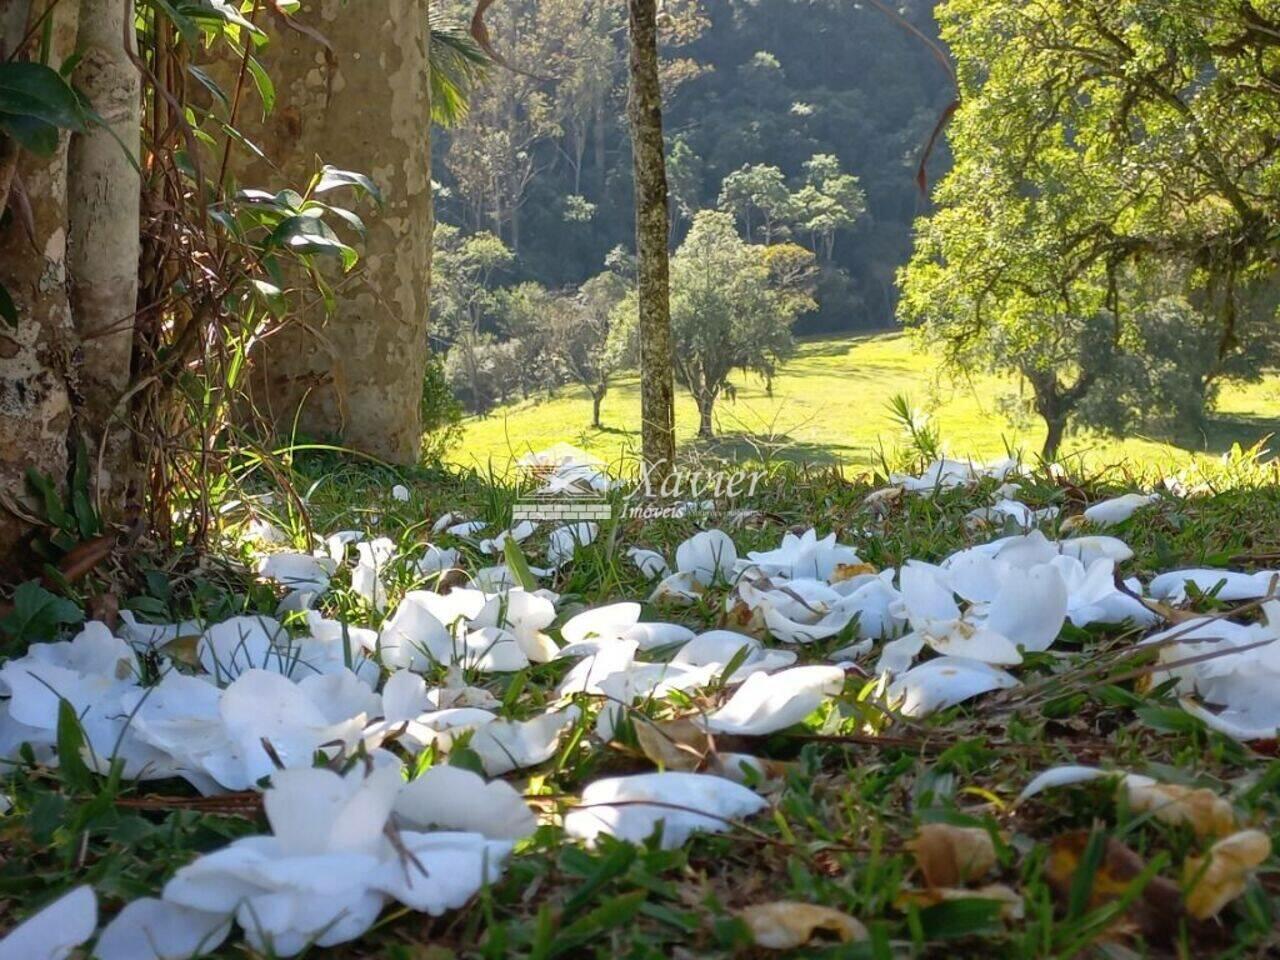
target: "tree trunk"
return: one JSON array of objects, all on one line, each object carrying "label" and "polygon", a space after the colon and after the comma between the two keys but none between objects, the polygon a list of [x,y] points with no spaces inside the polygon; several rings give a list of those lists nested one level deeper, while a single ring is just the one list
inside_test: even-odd
[{"label": "tree trunk", "polygon": [[327,67],[322,46],[300,32],[280,31],[256,55],[277,85],[277,104],[262,131],[249,131],[278,169],[242,153],[238,171],[243,185],[273,190],[304,187],[320,162],[369,174],[384,194],[385,205],[377,211],[361,208],[369,234],[356,244],[362,259],[353,274],[335,285],[336,309],[323,323],[293,324],[261,343],[255,353],[254,389],[278,428],[288,432],[298,411],[300,429],[314,435],[336,435],[351,448],[397,463],[415,462],[421,447],[420,399],[427,360],[427,325],[432,223],[427,0],[319,0],[305,5],[293,18],[332,43],[336,66]]},{"label": "tree trunk", "polygon": [[710,439],[714,437],[713,415],[714,405],[714,397],[701,396],[696,399],[699,413],[699,424],[698,437],[705,439]]},{"label": "tree trunk", "polygon": [[592,419],[592,426],[597,429],[601,428],[601,406],[605,395],[603,390],[592,393],[593,408]]},{"label": "tree trunk", "polygon": [[[18,316],[14,328],[0,322],[0,489],[8,501],[26,502],[24,475],[29,468],[49,476],[59,489],[65,489],[68,470],[68,442],[73,420],[73,399],[76,395],[74,364],[79,345],[74,331],[67,285],[67,152],[69,135],[63,132],[56,150],[47,158],[20,151],[14,168],[29,200],[33,233],[30,238],[16,209],[0,230],[0,280],[14,301]],[[78,4],[53,0],[35,0],[29,5],[31,21],[50,10],[50,65],[56,68],[75,50]],[[0,501],[0,578],[30,566],[27,553],[18,546],[31,528]],[[5,55],[11,55],[25,34],[27,19],[12,7],[0,13]],[[35,31],[34,44],[40,43],[41,31]]]},{"label": "tree trunk", "polygon": [[113,414],[130,381],[134,322],[138,285],[140,181],[139,177],[141,77],[129,58],[123,43],[133,41],[133,5],[131,0],[81,0],[77,45],[81,58],[72,79],[109,127],[94,126],[72,138],[69,149],[67,190],[69,224],[68,255],[72,316],[84,345],[80,384],[84,403],[82,422],[91,460],[103,468],[93,479],[103,512],[118,511],[127,490],[131,464],[139,462],[128,453],[132,445],[127,422]]},{"label": "tree trunk", "polygon": [[629,114],[632,140],[637,242],[637,281],[642,401],[642,447],[644,460],[655,479],[664,477],[675,461],[673,354],[669,299],[668,204],[657,53],[656,0],[628,0],[630,45],[630,81]]},{"label": "tree trunk", "polygon": [[1044,417],[1047,427],[1046,438],[1042,449],[1041,456],[1044,461],[1051,462],[1056,459],[1064,436],[1067,422],[1066,416],[1062,415],[1054,418]]},{"label": "tree trunk", "polygon": [[596,179],[596,199],[599,203],[604,197],[606,189],[607,168],[606,163],[606,122],[605,97],[603,93],[598,98],[595,108],[595,121],[593,126],[594,160]]}]

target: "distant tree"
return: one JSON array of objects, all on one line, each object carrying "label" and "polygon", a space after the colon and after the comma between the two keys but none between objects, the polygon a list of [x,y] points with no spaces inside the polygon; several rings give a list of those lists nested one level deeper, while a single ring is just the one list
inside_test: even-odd
[{"label": "distant tree", "polygon": [[[675,345],[673,361],[677,381],[691,393],[699,411],[699,436],[709,438],[714,434],[713,417],[716,400],[734,393],[728,376],[738,368],[772,379],[778,363],[793,351],[792,326],[799,315],[815,306],[804,290],[809,268],[796,264],[796,257],[813,259],[810,253],[789,245],[781,248],[748,244],[739,236],[732,216],[722,211],[702,211],[696,216],[689,233],[672,260],[672,322]],[[626,322],[635,309],[627,302],[618,310],[621,321]]]},{"label": "distant tree", "polygon": [[615,312],[628,294],[628,282],[617,273],[607,271],[585,282],[574,297],[562,297],[547,321],[547,346],[551,359],[567,379],[586,388],[592,400],[592,427],[601,428],[601,405],[614,375],[623,366],[626,351],[613,332]]},{"label": "distant tree", "polygon": [[935,212],[918,226],[915,256],[902,276],[902,314],[926,339],[942,346],[952,370],[992,369],[1020,371],[1034,391],[1036,408],[1047,421],[1046,457],[1054,455],[1071,416],[1083,419],[1092,407],[1140,423],[1136,398],[1157,396],[1172,384],[1167,361],[1182,353],[1181,396],[1212,398],[1193,384],[1212,384],[1250,351],[1240,328],[1249,287],[1274,275],[1280,244],[1275,115],[1280,98],[1269,64],[1278,26],[1273,8],[1211,0],[1188,12],[1186,5],[1080,0],[1028,4],[1013,0],[950,0],[939,9],[944,35],[957,62],[961,102],[947,133],[956,164],[934,190]]},{"label": "distant tree", "polygon": [[766,244],[774,242],[776,231],[796,215],[795,203],[786,183],[786,179],[779,167],[761,164],[747,164],[724,178],[718,201],[719,207],[740,217],[743,223],[747,241],[753,242],[753,223],[759,222],[762,230],[761,241]]},{"label": "distant tree", "polygon": [[804,164],[804,184],[791,198],[787,213],[798,232],[809,236],[813,252],[829,265],[833,259],[836,236],[839,231],[849,229],[865,211],[865,198],[856,176],[841,172],[838,158],[830,154],[816,154]]},{"label": "distant tree", "polygon": [[538,390],[549,391],[557,384],[558,372],[552,350],[553,337],[550,325],[555,317],[563,311],[566,298],[546,290],[540,283],[527,281],[496,291],[494,307],[496,322],[513,361],[508,373],[509,380],[519,389],[521,397],[525,399]]},{"label": "distant tree", "polygon": [[498,237],[486,231],[464,237],[454,225],[439,223],[436,228],[431,312],[433,335],[449,344],[449,360],[446,365],[452,373],[460,370],[465,376],[473,410],[483,413],[487,408],[491,392],[481,388],[484,377],[482,358],[497,329],[496,317],[499,300],[495,282],[495,277],[514,263],[514,255]]},{"label": "distant tree", "polygon": [[682,134],[674,137],[667,158],[667,175],[672,204],[672,233],[681,223],[690,221],[697,210],[702,208],[702,195],[705,166],[703,159],[691,148],[688,137]]}]

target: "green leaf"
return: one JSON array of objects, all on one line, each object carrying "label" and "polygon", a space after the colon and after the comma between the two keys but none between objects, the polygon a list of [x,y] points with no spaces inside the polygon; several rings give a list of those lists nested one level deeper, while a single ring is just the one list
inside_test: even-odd
[{"label": "green leaf", "polygon": [[250,56],[247,63],[248,69],[253,79],[263,106],[263,111],[268,114],[273,111],[276,100],[275,86],[267,72],[256,58]]},{"label": "green leaf", "polygon": [[538,590],[538,584],[518,544],[513,538],[507,537],[504,541],[503,549],[506,562],[521,587],[530,592]]},{"label": "green leaf", "polygon": [[0,132],[14,140],[21,147],[31,153],[46,157],[52,155],[57,148],[59,140],[58,128],[35,117],[0,112]]},{"label": "green leaf", "polygon": [[81,623],[84,619],[83,611],[72,601],[54,594],[43,588],[38,581],[30,581],[17,586],[12,599],[13,609],[0,623],[0,630],[9,636],[28,643],[53,639],[61,626]]},{"label": "green leaf", "polygon": [[343,170],[327,165],[322,168],[318,180],[312,190],[313,194],[320,194],[344,187],[352,187],[369,195],[379,204],[383,203],[383,198],[379,189],[369,177],[358,172]]},{"label": "green leaf", "polygon": [[159,13],[163,13],[176,28],[186,44],[193,47],[199,43],[199,29],[194,20],[178,10],[167,0],[148,0]]},{"label": "green leaf", "polygon": [[82,754],[85,742],[83,731],[73,705],[67,699],[59,699],[58,716],[56,736],[59,758],[59,779],[73,792],[85,793],[92,792],[94,785],[93,774],[85,763]]},{"label": "green leaf", "polygon": [[928,940],[951,939],[999,930],[1001,926],[1000,915],[1004,905],[1000,901],[976,897],[941,902],[920,911],[920,924]]},{"label": "green leaf", "polygon": [[71,517],[65,510],[61,496],[50,477],[32,468],[26,470],[26,479],[30,489],[42,498],[44,509],[44,519],[53,525],[63,530],[71,530],[75,528]]},{"label": "green leaf", "polygon": [[294,215],[282,220],[265,242],[267,247],[283,247],[297,254],[336,256],[342,259],[344,270],[348,270],[358,261],[358,255],[354,249],[342,242],[328,225],[314,216]]},{"label": "green leaf", "polygon": [[568,941],[584,938],[619,927],[631,921],[647,898],[649,894],[648,890],[641,889],[618,895],[607,900],[562,930],[558,938],[559,942],[556,954],[575,946]]},{"label": "green leaf", "polygon": [[0,62],[0,112],[18,116],[32,117],[54,126],[79,132],[86,130],[82,107],[74,91],[57,71],[42,64],[30,62]]}]

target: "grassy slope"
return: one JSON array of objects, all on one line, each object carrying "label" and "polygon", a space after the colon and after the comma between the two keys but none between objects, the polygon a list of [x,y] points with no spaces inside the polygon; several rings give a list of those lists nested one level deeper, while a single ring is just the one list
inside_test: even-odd
[{"label": "grassy slope", "polygon": [[[1045,429],[1038,419],[1016,427],[1001,413],[999,399],[1016,391],[1015,382],[981,374],[966,384],[945,382],[936,374],[934,357],[914,351],[909,340],[898,334],[806,341],[776,379],[772,398],[757,377],[736,377],[737,401],[720,403],[717,414],[723,454],[750,457],[759,444],[798,460],[868,466],[875,463],[879,442],[892,448],[901,434],[886,412],[888,398],[901,393],[932,414],[952,454],[988,458],[1004,454],[1006,443],[1030,454],[1039,451]],[[584,389],[566,388],[550,399],[539,398],[503,406],[485,418],[469,418],[463,445],[452,456],[459,465],[492,465],[501,472],[514,456],[566,441],[610,461],[639,446],[639,388],[635,376],[622,378],[604,401],[602,430],[590,429],[590,401]],[[1280,420],[1266,416],[1280,394],[1280,379],[1274,378],[1257,385],[1230,387],[1224,392],[1212,433],[1196,446],[1209,453],[1222,453],[1235,441],[1248,445],[1280,426]],[[1155,466],[1187,461],[1188,449],[1134,437],[1123,441],[1079,434],[1068,439],[1066,453],[1083,455],[1094,467],[1127,461]],[[681,440],[695,436],[697,413],[688,394],[677,392],[677,428]]]}]

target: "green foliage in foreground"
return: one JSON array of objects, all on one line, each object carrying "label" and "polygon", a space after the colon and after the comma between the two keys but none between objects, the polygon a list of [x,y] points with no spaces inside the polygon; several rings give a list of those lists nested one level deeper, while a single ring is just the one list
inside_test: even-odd
[{"label": "green foliage in foreground", "polygon": [[[462,910],[438,919],[393,910],[361,943],[313,955],[369,958],[731,957],[749,954],[747,932],[734,910],[781,898],[828,905],[859,917],[872,931],[870,944],[815,946],[798,955],[836,957],[1017,958],[1099,956],[1112,918],[1107,909],[1065,905],[1045,880],[1050,842],[1071,830],[1091,829],[1124,842],[1165,877],[1200,845],[1187,829],[1132,813],[1100,784],[1063,789],[1013,809],[1010,802],[1034,773],[1054,764],[1084,762],[1136,771],[1231,796],[1239,818],[1274,833],[1280,811],[1280,761],[1209,732],[1143,677],[1152,651],[1134,651],[1134,632],[1113,627],[1105,632],[1069,629],[1050,653],[1028,659],[1017,696],[991,696],[922,720],[886,725],[856,702],[863,683],[853,676],[839,704],[757,745],[758,753],[791,764],[783,787],[771,797],[774,812],[724,836],[700,837],[672,853],[605,843],[594,853],[563,844],[558,828],[548,824],[518,849],[503,879]],[[70,764],[56,775],[22,769],[7,787],[15,810],[0,821],[0,893],[17,919],[77,882],[93,882],[107,910],[157,889],[177,866],[248,831],[260,814],[254,794],[201,802],[180,782],[135,787]],[[788,527],[832,530],[878,567],[937,558],[1002,531],[969,529],[963,516],[989,501],[993,485],[900,500],[871,535],[866,483],[849,483],[833,470],[779,466],[758,490],[762,521],[734,531],[740,550],[771,547]],[[392,537],[406,557],[421,549],[431,519],[448,509],[506,524],[515,491],[469,476],[359,468],[327,456],[300,462],[293,486],[306,497],[315,531],[357,527]],[[1144,575],[1173,566],[1265,566],[1280,550],[1280,493],[1271,470],[1218,473],[1222,493],[1188,499],[1169,498],[1114,531],[1138,551],[1124,571]],[[1001,836],[995,879],[1016,888],[1025,900],[1025,917],[1007,922],[989,900],[919,909],[900,902],[902,888],[921,886],[905,844],[923,822],[982,826]],[[1260,957],[1275,949],[1280,900],[1274,859],[1208,929],[1168,923],[1169,943],[1155,946],[1127,937],[1130,956]],[[621,551],[634,542],[670,553],[695,527],[689,520],[607,527],[552,586],[563,595],[562,619],[579,605],[646,596],[647,588]],[[171,564],[134,582],[128,605],[156,617],[274,610],[274,594],[212,564]],[[595,777],[649,769],[629,731],[606,749],[588,743],[589,716],[557,757],[520,783],[550,813]],[[1077,510],[1082,493],[1092,499],[1124,489],[1122,474],[1062,482],[1038,475],[1021,492],[1028,504]],[[513,709],[543,700],[569,665],[543,664],[515,675],[479,678]],[[326,614],[376,625],[379,616],[362,607],[340,576],[326,599]],[[675,613],[645,610],[702,629],[722,623],[720,594]],[[254,508],[308,544],[302,516]],[[396,502],[389,491],[397,480],[411,485],[410,502]],[[808,660],[846,642],[838,637],[803,652]],[[470,569],[485,562],[468,543],[460,543]],[[407,572],[391,585],[391,604],[410,583]],[[532,555],[541,550],[545,530],[523,546]],[[1141,900],[1146,875],[1124,892]],[[246,956],[242,948],[227,947],[219,957]]]},{"label": "green foliage in foreground", "polygon": [[[735,399],[716,404],[717,439],[709,450],[725,457],[835,464],[861,469],[881,465],[881,453],[905,442],[903,431],[888,406],[894,397],[904,396],[937,427],[951,455],[991,459],[1004,456],[1011,447],[1029,455],[1041,449],[1045,425],[1022,412],[1023,391],[1015,380],[975,372],[955,380],[936,373],[934,356],[913,350],[909,339],[895,334],[864,337],[805,340],[797,345],[795,356],[778,366],[771,390],[758,377],[736,373],[730,377]],[[453,463],[504,473],[514,458],[567,441],[613,464],[639,450],[639,386],[634,376],[620,376],[611,388],[601,410],[602,430],[591,429],[592,403],[585,389],[572,387],[495,409],[488,416],[465,419],[463,440],[449,455]],[[1194,453],[1223,455],[1235,444],[1248,447],[1280,428],[1273,414],[1280,395],[1280,379],[1272,375],[1253,385],[1226,384],[1218,391],[1217,408],[1202,428],[1182,423],[1173,435],[1132,434],[1122,441],[1091,432],[1069,433],[1060,455],[1066,462],[1098,469],[1123,462],[1150,472],[1184,468]],[[698,410],[686,390],[676,390],[676,431],[681,442],[692,441],[699,427]]]}]

